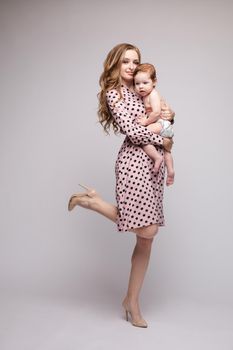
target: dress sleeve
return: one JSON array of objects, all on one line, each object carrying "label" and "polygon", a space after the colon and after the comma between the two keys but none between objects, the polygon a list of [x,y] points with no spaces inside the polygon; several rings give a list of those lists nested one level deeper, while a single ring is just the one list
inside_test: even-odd
[{"label": "dress sleeve", "polygon": [[127,109],[126,103],[123,98],[120,98],[118,91],[114,89],[107,91],[106,96],[108,106],[111,113],[115,120],[119,126],[123,134],[127,135],[131,142],[137,145],[141,145],[152,144],[158,146],[163,146],[163,137],[154,133],[150,131],[145,127],[133,121]]}]

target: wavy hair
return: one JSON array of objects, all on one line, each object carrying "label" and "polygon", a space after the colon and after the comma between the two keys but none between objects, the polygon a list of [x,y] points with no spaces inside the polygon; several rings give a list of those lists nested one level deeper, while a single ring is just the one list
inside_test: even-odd
[{"label": "wavy hair", "polygon": [[112,126],[114,133],[116,134],[120,132],[120,128],[113,117],[110,111],[107,103],[106,96],[107,91],[112,89],[116,89],[122,98],[120,87],[121,89],[121,82],[120,71],[122,59],[124,55],[127,50],[134,50],[137,52],[140,63],[141,55],[139,49],[135,46],[127,43],[123,43],[115,46],[108,54],[104,62],[104,70],[99,79],[99,84],[101,89],[97,96],[99,100],[98,115],[100,124],[103,126],[105,132],[108,134]]}]

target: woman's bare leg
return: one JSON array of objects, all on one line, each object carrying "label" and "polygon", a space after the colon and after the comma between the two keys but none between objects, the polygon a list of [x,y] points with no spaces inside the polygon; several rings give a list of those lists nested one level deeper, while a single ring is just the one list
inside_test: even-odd
[{"label": "woman's bare leg", "polygon": [[80,206],[87,209],[95,211],[104,216],[110,220],[114,222],[116,222],[117,216],[118,211],[116,206],[105,201],[104,201],[96,191],[91,189],[88,191],[83,193],[79,193],[72,195],[69,201],[68,209],[71,211],[72,210],[77,206]]},{"label": "woman's bare leg", "polygon": [[131,262],[131,269],[126,297],[124,299],[122,304],[126,309],[130,310],[132,317],[132,323],[138,323],[143,322],[146,324],[141,315],[139,304],[139,297],[140,291],[142,287],[144,279],[149,263],[153,238],[149,239],[144,238],[137,236],[137,241],[132,255]]},{"label": "woman's bare leg", "polygon": [[[92,210],[104,216],[110,220],[116,223],[118,212],[118,210],[116,206],[103,200],[95,191],[94,192],[89,195],[89,196],[84,194],[82,197],[77,197],[73,196],[72,200],[73,204],[72,209],[77,205],[78,205],[84,208]],[[136,228],[129,231],[133,232],[142,237],[148,239],[153,238],[156,233],[158,229],[157,225],[156,224],[145,227]]]},{"label": "woman's bare leg", "polygon": [[[122,303],[123,307],[131,313],[132,321],[133,325],[143,325],[147,326],[146,321],[142,318],[139,306],[139,297],[140,291],[142,286],[149,262],[151,250],[153,239],[155,235],[158,231],[158,225],[154,224],[149,226],[132,229],[131,232],[136,233],[136,237],[137,241],[131,258],[131,269],[128,286],[127,294],[125,298]],[[73,198],[74,204],[95,211],[109,219],[114,222],[116,222],[118,211],[116,206],[105,201],[97,194],[91,197],[87,196]]]}]

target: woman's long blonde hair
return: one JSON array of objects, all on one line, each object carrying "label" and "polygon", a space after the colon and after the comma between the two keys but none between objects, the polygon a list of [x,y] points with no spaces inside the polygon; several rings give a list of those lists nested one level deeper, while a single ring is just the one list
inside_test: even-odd
[{"label": "woman's long blonde hair", "polygon": [[114,47],[108,54],[104,62],[104,70],[100,77],[99,82],[101,89],[98,95],[99,102],[98,115],[100,124],[103,126],[105,132],[108,134],[112,125],[114,133],[120,132],[120,128],[111,114],[107,102],[106,98],[106,94],[107,90],[116,89],[119,93],[121,97],[121,90],[120,92],[121,84],[120,70],[121,66],[122,58],[127,50],[134,50],[138,53],[139,61],[140,63],[141,55],[139,50],[136,46],[126,43],[122,43]]}]

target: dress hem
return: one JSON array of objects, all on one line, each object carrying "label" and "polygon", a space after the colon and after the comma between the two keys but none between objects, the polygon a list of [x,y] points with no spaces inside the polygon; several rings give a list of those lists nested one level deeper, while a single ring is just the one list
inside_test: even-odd
[{"label": "dress hem", "polygon": [[121,229],[118,227],[117,226],[117,231],[120,232],[132,232],[128,230],[132,230],[134,229],[146,227],[150,226],[154,224],[156,224],[160,227],[164,227],[165,225],[165,223],[162,223],[154,222],[148,225],[139,226],[135,227],[130,227],[126,229]]}]

